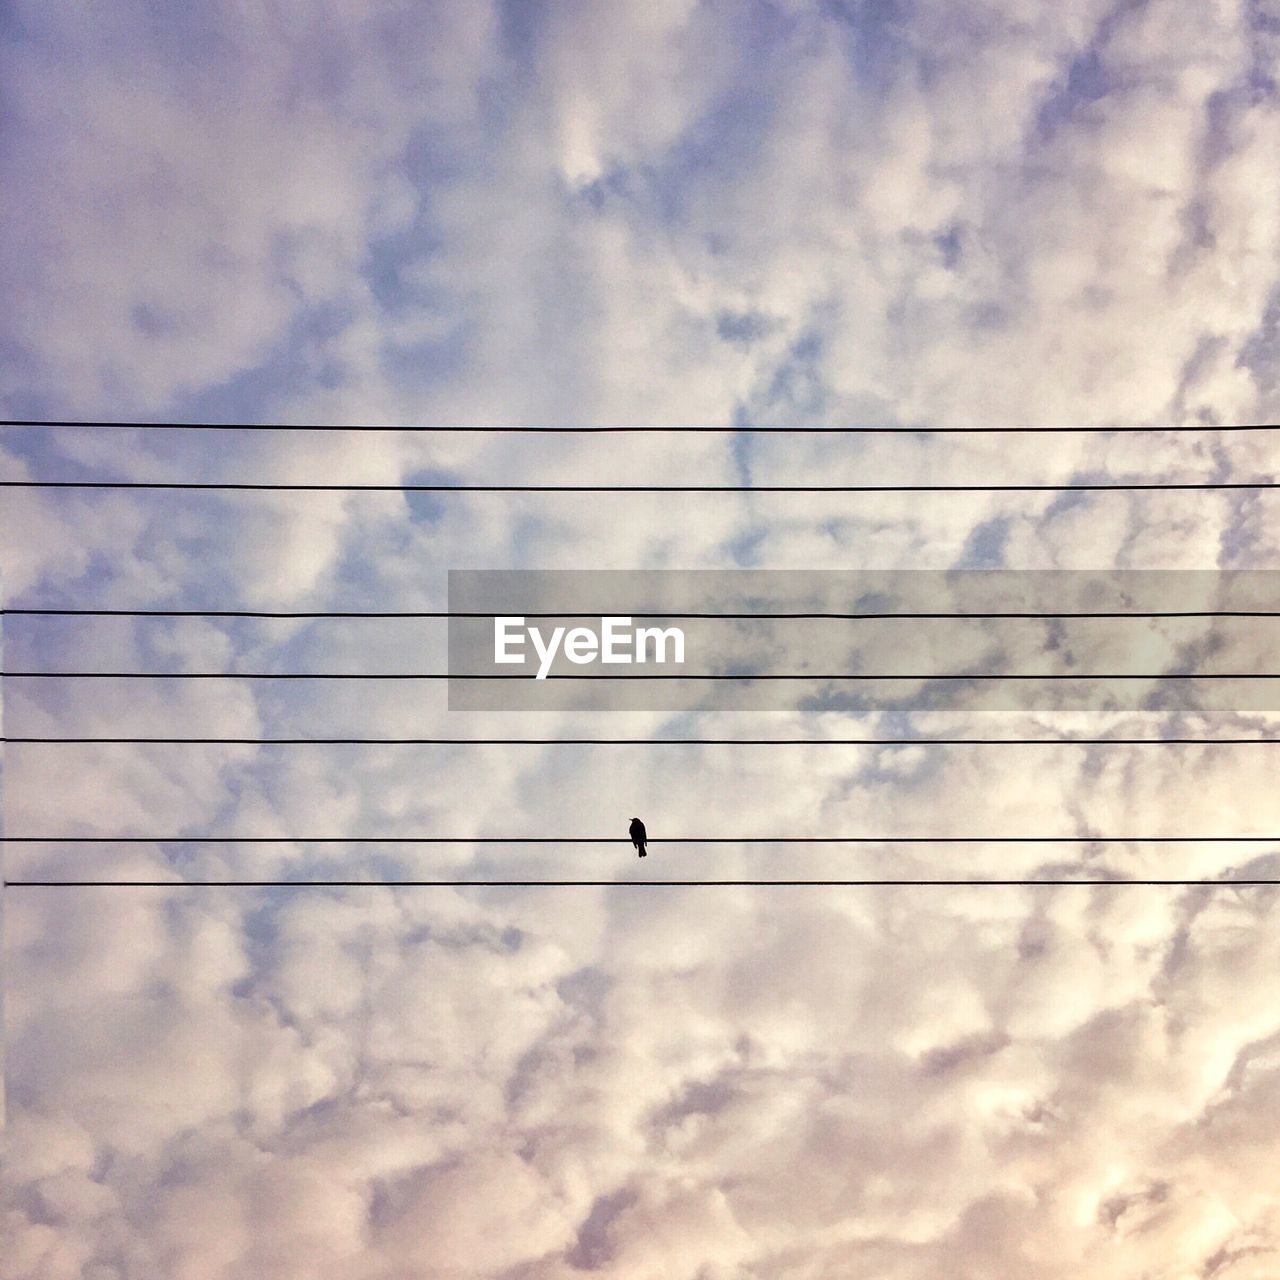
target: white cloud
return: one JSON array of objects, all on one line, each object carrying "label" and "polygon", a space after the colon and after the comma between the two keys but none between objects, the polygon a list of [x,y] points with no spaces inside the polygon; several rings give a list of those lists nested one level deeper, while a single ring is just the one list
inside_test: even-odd
[{"label": "white cloud", "polygon": [[[977,424],[1268,420],[1277,407],[1267,317],[1277,291],[1275,50],[1264,18],[1240,5],[1009,4],[556,7],[470,4],[178,9],[19,6],[4,63],[12,115],[4,390],[13,412],[378,422]],[[1274,893],[1116,887],[1021,890],[597,889],[248,892],[9,889],[6,901],[7,1265],[16,1280],[506,1277],[803,1278],[834,1275],[1260,1279],[1275,1272],[1277,1092]],[[610,834],[638,811],[651,825],[654,874],[1030,874],[1048,864],[1209,877],[1252,856],[1238,847],[678,849],[659,841],[682,833],[1275,831],[1270,749],[732,750],[10,747],[5,779],[8,832]],[[2,519],[9,602],[240,608],[440,607],[448,567],[952,567],[983,531],[1010,567],[1271,567],[1279,529],[1267,494],[649,497],[42,495],[10,490]],[[829,483],[1269,476],[1278,462],[1270,437],[993,438],[208,436],[51,432],[7,438],[3,474],[403,482],[432,473],[475,482]],[[649,734],[665,716],[449,716],[438,688],[86,684],[7,688],[6,733]],[[419,624],[27,621],[6,618],[7,664],[424,669],[444,660],[439,631]],[[458,846],[408,850],[10,845],[8,874],[275,877],[306,869],[437,874],[601,875],[601,848]],[[858,734],[870,717],[722,714],[690,731]],[[1001,724],[1131,727],[1145,718],[1042,715]],[[1270,721],[1192,718],[1193,731]]]}]

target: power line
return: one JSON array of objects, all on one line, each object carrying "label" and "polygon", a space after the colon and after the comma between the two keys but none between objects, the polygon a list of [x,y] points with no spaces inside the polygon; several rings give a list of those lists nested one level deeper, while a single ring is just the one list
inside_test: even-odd
[{"label": "power line", "polygon": [[560,681],[612,682],[643,681],[790,682],[960,682],[1035,681],[1280,680],[1280,672],[1228,673],[1163,672],[1153,673],[983,673],[822,674],[774,673],[746,674],[696,673],[648,673],[627,675],[572,673],[552,673],[539,677],[526,673],[370,672],[157,672],[129,671],[0,671],[0,677],[11,679],[288,680],[339,681]]},{"label": "power line", "polygon": [[[921,620],[1016,620],[1279,618],[1280,610],[1045,611],[992,611],[959,613],[940,611],[864,612],[775,612],[771,613],[653,612],[630,610],[628,616],[650,620],[834,620],[846,621]],[[425,610],[409,611],[276,611],[216,609],[11,607],[0,609],[0,616],[144,617],[196,617],[205,618],[379,620],[484,619],[500,616],[502,611]],[[607,609],[594,611],[522,612],[521,617],[535,619],[592,618],[611,611]]]},{"label": "power line", "polygon": [[[1131,835],[897,836],[736,836],[716,837],[692,836],[649,838],[647,844],[692,845],[806,845],[829,844],[855,845],[1096,844],[1165,844],[1280,843],[1280,836],[1268,835]],[[35,844],[74,844],[333,845],[361,844],[378,845],[401,844],[422,845],[515,845],[520,844],[631,845],[628,837],[438,836],[160,836],[6,835],[3,839],[10,843]]]},{"label": "power line", "polygon": [[770,426],[738,425],[485,425],[326,424],[283,424],[211,422],[136,422],[89,420],[46,420],[2,419],[1,427],[60,428],[99,428],[125,430],[192,431],[356,432],[542,434],[632,434],[655,433],[908,435],[1019,434],[1178,434],[1269,431],[1277,429],[1274,424],[1168,425],[1016,425],[971,427],[945,426],[822,426],[800,425]]},{"label": "power line", "polygon": [[1160,879],[1063,879],[1056,880],[1010,879],[811,879],[655,880],[548,879],[534,880],[291,880],[277,879],[193,880],[6,880],[4,888],[92,888],[113,887],[136,888],[276,887],[281,888],[400,888],[423,887],[450,888],[624,887],[685,888],[708,887],[882,887],[905,888],[949,887],[1023,887],[1032,888],[1145,886],[1162,887],[1262,888],[1280,885],[1278,879],[1196,879],[1164,878]]},{"label": "power line", "polygon": [[604,746],[854,746],[879,747],[976,746],[1063,746],[1280,745],[1280,738],[1242,737],[1207,738],[1184,736],[1171,737],[1017,738],[662,738],[379,738],[351,737],[269,738],[231,737],[52,737],[0,736],[0,744],[11,745],[216,745],[292,746],[307,745],[410,746],[560,746],[581,745]]},{"label": "power line", "polygon": [[742,493],[822,493],[845,494],[903,493],[1033,493],[1169,491],[1254,491],[1280,489],[1280,481],[1121,482],[1117,483],[884,485],[585,485],[416,484],[174,481],[88,481],[0,480],[1,488],[64,490],[93,490],[329,492],[466,493],[648,493],[688,493],[711,494]]}]

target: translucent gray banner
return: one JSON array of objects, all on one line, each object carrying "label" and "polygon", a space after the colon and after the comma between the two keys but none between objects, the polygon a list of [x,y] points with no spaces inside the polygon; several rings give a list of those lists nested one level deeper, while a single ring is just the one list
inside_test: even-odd
[{"label": "translucent gray banner", "polygon": [[454,570],[449,573],[449,708],[456,710],[812,710],[816,711],[1057,710],[1218,712],[1280,709],[1280,572],[1272,571],[486,571]]}]

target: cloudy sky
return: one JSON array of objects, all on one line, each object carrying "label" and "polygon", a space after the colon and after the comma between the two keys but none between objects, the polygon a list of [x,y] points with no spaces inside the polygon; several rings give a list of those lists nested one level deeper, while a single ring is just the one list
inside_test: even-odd
[{"label": "cloudy sky", "polygon": [[[492,836],[619,836],[638,812],[658,839],[642,874],[656,878],[1274,878],[1280,856],[1269,844],[680,846],[679,836],[1276,834],[1280,802],[1268,746],[736,747],[684,744],[635,747],[7,746],[3,818],[8,835],[456,835],[451,846],[9,845],[8,879],[159,879],[173,888],[6,889],[3,920],[6,1113],[1,1249],[7,1280],[826,1280],[1264,1280],[1280,1272],[1280,897],[1270,889],[1168,886],[240,889],[181,886],[182,878],[510,879],[641,875],[628,847],[471,844]],[[1280,421],[1280,9],[1273,0],[753,0],[316,2],[14,0],[0,7],[0,400],[9,419],[453,425],[1186,426],[1192,433],[1002,435],[328,433],[2,428],[2,478],[474,484],[1033,484],[1271,480],[1280,465],[1275,437],[1215,427]],[[1280,570],[1280,500],[1263,491],[793,495],[54,492],[6,489],[0,519],[4,600],[10,607],[442,610],[449,569],[1179,569]],[[1266,708],[895,716],[863,711],[450,712],[438,685],[137,680],[5,681],[7,736],[433,737],[1269,736],[1280,732]],[[6,669],[430,671],[447,657],[441,622],[6,617]],[[1265,623],[1222,637],[1196,622],[1159,637],[1182,661],[1276,658]]]}]

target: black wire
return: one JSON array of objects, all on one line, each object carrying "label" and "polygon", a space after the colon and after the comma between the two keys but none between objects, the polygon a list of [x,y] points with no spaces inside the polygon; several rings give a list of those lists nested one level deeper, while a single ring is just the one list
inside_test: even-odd
[{"label": "black wire", "polygon": [[0,744],[13,745],[91,744],[110,745],[208,745],[219,744],[269,746],[320,745],[399,746],[445,745],[454,746],[534,745],[665,746],[674,745],[805,746],[923,747],[928,746],[1011,746],[1222,745],[1280,745],[1280,738],[1242,737],[1220,738],[1178,737],[1152,738],[888,738],[860,739],[838,738],[566,738],[369,738],[347,737],[285,738],[146,737],[46,737],[0,736]]},{"label": "black wire", "polygon": [[836,493],[840,494],[913,493],[1081,492],[1270,490],[1280,488],[1280,481],[1205,482],[1149,482],[1033,484],[857,485],[838,486],[756,485],[561,485],[309,483],[182,481],[68,481],[0,480],[1,488],[76,490],[173,490],[303,492],[556,493],[703,493]]},{"label": "black wire", "polygon": [[[753,836],[648,838],[645,843],[681,845],[753,844],[962,845],[985,844],[1132,844],[1278,843],[1280,835],[1173,835],[1137,836],[1052,835],[1048,836]],[[628,845],[634,843],[627,837],[531,837],[393,836],[375,837],[353,836],[281,836],[263,837],[241,836],[149,836],[7,835],[2,838],[11,843],[36,844],[212,844],[216,845],[335,844],[395,844],[438,845],[481,844],[506,845],[521,844]]]},{"label": "black wire", "polygon": [[[1280,610],[1113,611],[1018,611],[962,613],[906,611],[902,612],[860,612],[712,613],[708,612],[656,613],[630,610],[629,617],[651,620],[951,620],[1168,619],[1191,618],[1278,618]],[[246,610],[47,608],[12,607],[0,609],[0,616],[169,617],[216,617],[266,619],[486,619],[501,615],[501,611],[272,611]],[[535,619],[590,618],[609,613],[609,609],[592,611],[524,612],[518,616]]]},{"label": "black wire", "polygon": [[1112,426],[1108,425],[943,427],[846,426],[641,425],[450,425],[442,426],[363,424],[273,424],[217,422],[199,423],[0,419],[0,427],[114,428],[124,430],[166,430],[171,431],[216,430],[307,432],[363,432],[580,434],[653,433],[920,435],[951,434],[1046,434],[1051,433],[1098,434],[1250,432],[1276,430],[1275,424]]},{"label": "black wire", "polygon": [[454,888],[617,887],[890,887],[909,888],[932,887],[1096,887],[1111,886],[1253,888],[1280,886],[1278,879],[1166,879],[1102,879],[1042,880],[1020,879],[924,879],[902,880],[867,879],[691,880],[416,880],[373,881],[367,880],[282,880],[278,879],[232,880],[7,880],[3,887],[43,888],[110,887],[154,888],[223,887],[360,888],[450,887]]},{"label": "black wire", "polygon": [[1014,673],[801,674],[783,673],[737,674],[651,673],[627,675],[572,673],[550,673],[543,678],[524,673],[447,673],[235,672],[52,671],[5,671],[0,676],[9,679],[131,679],[178,680],[223,679],[249,680],[484,681],[586,681],[609,682],[642,681],[829,682],[947,682],[1036,681],[1273,680],[1280,679],[1280,672],[1244,673]]}]

